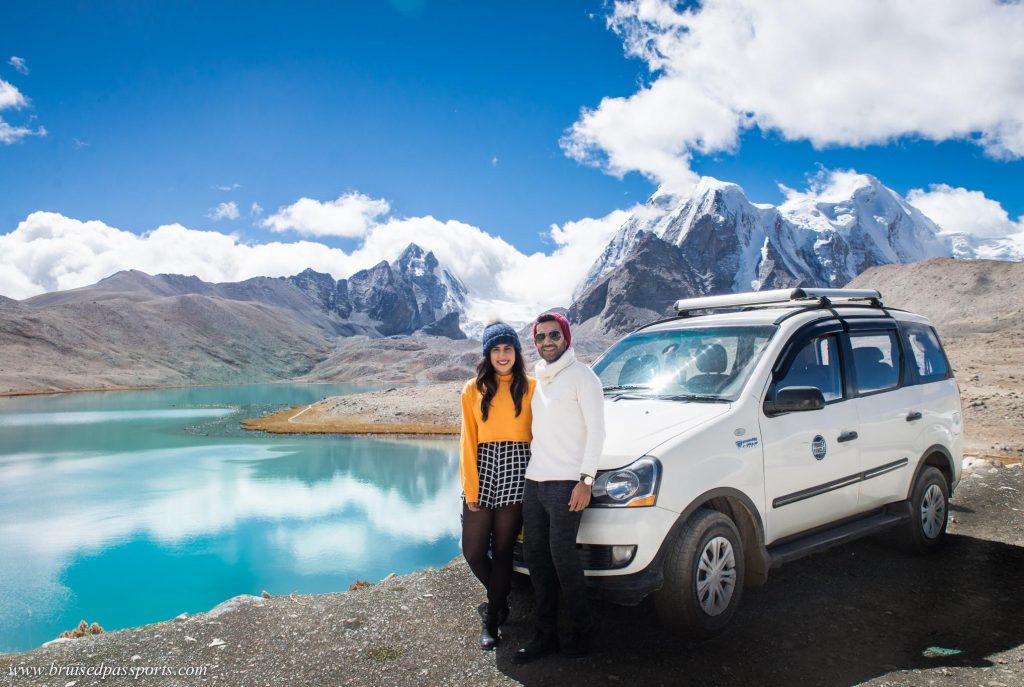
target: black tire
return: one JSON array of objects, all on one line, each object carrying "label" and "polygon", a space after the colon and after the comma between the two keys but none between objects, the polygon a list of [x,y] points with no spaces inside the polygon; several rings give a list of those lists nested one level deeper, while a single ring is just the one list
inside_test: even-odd
[{"label": "black tire", "polygon": [[[729,517],[717,511],[702,508],[692,515],[670,546],[664,565],[664,585],[655,596],[655,604],[662,623],[671,630],[683,636],[695,639],[706,639],[720,633],[729,623],[739,604],[744,583],[744,562],[742,541],[735,525]],[[710,566],[712,573],[709,578],[707,571]],[[702,557],[705,565],[702,570]]]},{"label": "black tire", "polygon": [[905,537],[907,547],[912,553],[926,554],[936,550],[944,543],[948,518],[948,486],[944,476],[936,467],[926,466],[920,471],[911,494],[911,521]]}]

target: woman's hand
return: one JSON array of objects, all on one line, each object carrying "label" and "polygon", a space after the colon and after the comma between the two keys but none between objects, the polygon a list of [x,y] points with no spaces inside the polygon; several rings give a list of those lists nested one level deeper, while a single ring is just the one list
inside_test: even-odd
[{"label": "woman's hand", "polygon": [[467,509],[473,512],[478,512],[480,509],[478,502],[466,502]]}]

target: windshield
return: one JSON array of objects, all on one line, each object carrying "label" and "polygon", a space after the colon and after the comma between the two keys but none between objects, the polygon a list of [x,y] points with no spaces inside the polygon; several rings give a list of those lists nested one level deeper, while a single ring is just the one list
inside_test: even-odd
[{"label": "windshield", "polygon": [[638,332],[619,341],[594,364],[593,369],[600,379],[607,395],[641,396],[703,402],[731,401],[738,397],[756,363],[777,328],[767,326],[723,326],[647,332]]}]

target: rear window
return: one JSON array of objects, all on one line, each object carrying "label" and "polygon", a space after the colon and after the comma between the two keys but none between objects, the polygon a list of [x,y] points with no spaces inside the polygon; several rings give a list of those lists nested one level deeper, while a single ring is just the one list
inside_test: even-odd
[{"label": "rear window", "polygon": [[943,380],[950,376],[950,367],[937,336],[933,329],[922,325],[910,324],[904,326],[904,333],[906,341],[910,365],[915,372],[919,383],[926,383]]}]

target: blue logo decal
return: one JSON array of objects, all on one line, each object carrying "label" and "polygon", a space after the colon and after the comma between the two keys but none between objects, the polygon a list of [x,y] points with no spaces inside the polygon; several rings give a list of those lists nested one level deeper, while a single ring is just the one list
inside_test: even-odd
[{"label": "blue logo decal", "polygon": [[815,459],[819,461],[825,458],[827,451],[827,446],[826,441],[822,435],[816,435],[811,442],[811,451]]},{"label": "blue logo decal", "polygon": [[735,443],[738,449],[744,449],[757,447],[759,443],[757,437],[752,437],[752,438],[741,440],[736,441]]}]

